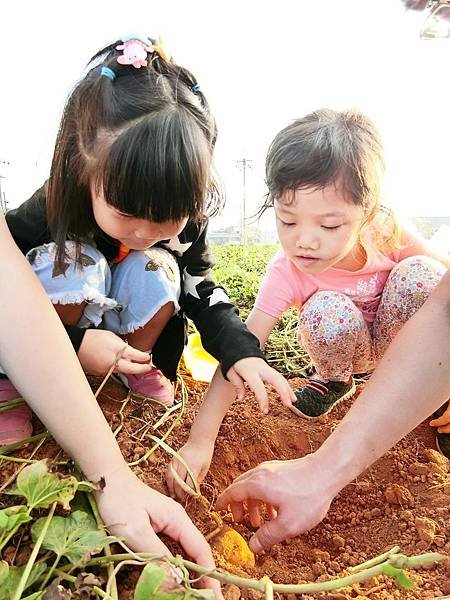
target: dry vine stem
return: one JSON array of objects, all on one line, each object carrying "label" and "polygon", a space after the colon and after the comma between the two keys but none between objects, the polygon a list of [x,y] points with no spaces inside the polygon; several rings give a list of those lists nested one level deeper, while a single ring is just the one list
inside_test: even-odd
[{"label": "dry vine stem", "polygon": [[[299,584],[282,584],[274,583],[266,576],[258,580],[244,578],[219,570],[210,570],[197,564],[179,557],[174,558],[150,553],[136,553],[135,555],[147,560],[153,560],[162,558],[178,566],[182,564],[188,569],[202,575],[211,577],[225,583],[231,583],[243,588],[255,589],[263,593],[273,594],[273,592],[284,594],[298,594],[317,593],[323,591],[337,590],[383,574],[383,566],[388,565],[401,569],[408,568],[415,569],[421,566],[448,560],[448,556],[437,553],[429,553],[411,557],[395,554],[391,554],[386,560],[374,566],[343,577],[323,582]],[[119,562],[130,558],[129,554],[118,554],[108,557],[99,557],[91,560],[86,566],[95,566],[106,565],[109,561]],[[372,559],[375,563],[380,560],[380,556]],[[268,579],[272,585],[267,588]]]},{"label": "dry vine stem", "polygon": [[99,395],[104,386],[116,367],[117,367],[119,361],[122,357],[124,353],[128,346],[128,343],[126,342],[123,348],[117,353],[113,364],[106,375],[105,376],[101,383],[99,387],[96,391],[94,395],[95,398],[98,398]]}]

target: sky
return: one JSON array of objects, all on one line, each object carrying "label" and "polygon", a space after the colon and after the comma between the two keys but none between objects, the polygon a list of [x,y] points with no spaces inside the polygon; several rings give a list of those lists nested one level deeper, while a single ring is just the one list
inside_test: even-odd
[{"label": "sky", "polygon": [[265,1],[165,0],[161,2],[87,0],[56,2],[43,0],[3,4],[0,30],[3,52],[1,73],[0,114],[0,160],[7,160],[11,166],[0,168],[10,206],[16,206],[29,197],[48,175],[55,137],[65,98],[92,54],[107,43],[133,32],[163,37],[177,62],[193,70],[215,113],[219,128],[215,163],[227,191],[227,206],[222,216],[213,222],[213,227],[239,223],[239,212],[243,194],[242,175],[236,163],[243,158],[253,161],[247,175],[246,195],[248,214],[254,212],[264,195],[264,155],[274,135],[291,121],[317,108],[358,108],[368,114],[380,129],[385,144],[387,169],[384,185],[384,202],[400,214],[412,216],[450,216],[450,166],[448,146],[450,138],[450,40],[421,41],[418,34],[423,16],[404,9],[401,0],[289,0]]}]

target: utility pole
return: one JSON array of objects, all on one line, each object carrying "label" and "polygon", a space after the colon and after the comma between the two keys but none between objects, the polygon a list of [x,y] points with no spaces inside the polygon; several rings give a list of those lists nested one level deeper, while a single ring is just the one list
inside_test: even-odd
[{"label": "utility pole", "polygon": [[4,213],[6,213],[8,207],[8,203],[6,199],[6,195],[5,192],[4,187],[1,182],[7,178],[1,174],[1,170],[6,167],[10,167],[10,163],[8,161],[0,159],[0,211]]},{"label": "utility pole", "polygon": [[247,243],[247,234],[246,211],[246,175],[247,169],[252,169],[252,161],[244,157],[236,162],[236,166],[242,171],[243,178],[242,179],[242,191],[241,214],[241,244],[245,246]]}]

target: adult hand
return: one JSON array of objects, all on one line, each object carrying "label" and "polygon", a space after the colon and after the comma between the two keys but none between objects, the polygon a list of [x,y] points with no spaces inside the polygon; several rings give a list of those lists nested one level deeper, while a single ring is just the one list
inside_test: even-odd
[{"label": "adult hand", "polygon": [[283,405],[289,407],[296,399],[294,392],[285,378],[278,372],[267,364],[263,359],[256,357],[248,357],[238,361],[228,370],[227,377],[230,382],[236,389],[238,399],[243,399],[245,392],[245,384],[246,382],[257,398],[260,409],[263,413],[267,414],[269,410],[268,398],[265,384],[271,384],[279,395]]},{"label": "adult hand", "polygon": [[[244,509],[246,505],[252,526],[259,528],[250,540],[249,545],[253,552],[258,553],[281,541],[308,531],[317,525],[326,515],[337,490],[332,491],[328,477],[333,477],[322,469],[313,454],[300,459],[281,461],[271,461],[265,462],[240,476],[220,495],[216,503],[216,509],[225,510],[230,505],[235,521],[241,521],[244,515]],[[268,514],[269,520],[264,522],[263,512]]]},{"label": "adult hand", "polygon": [[436,427],[439,433],[450,433],[450,402],[449,400],[446,410],[438,418],[431,420],[429,424],[434,427]]},{"label": "adult hand", "polygon": [[[99,510],[105,525],[112,534],[122,538],[135,552],[150,552],[171,555],[169,550],[156,534],[163,533],[179,544],[193,561],[209,569],[214,569],[215,565],[209,544],[192,522],[180,504],[149,487],[139,480],[129,468],[125,466],[118,471],[104,477],[104,489],[96,493]],[[200,585],[213,589],[217,598],[222,598],[219,581],[205,577],[200,580]]]},{"label": "adult hand", "polygon": [[[211,462],[214,450],[214,443],[189,441],[180,449],[178,453],[187,463],[198,483],[202,482],[208,472]],[[176,472],[181,479],[190,487],[192,487],[192,480],[185,466],[176,459],[178,458],[173,458],[166,472],[166,480],[169,492],[172,498],[178,497],[181,501],[186,495],[186,493],[176,480],[173,474],[172,470]]]},{"label": "adult hand", "polygon": [[110,331],[97,329],[88,329],[85,333],[82,342],[78,351],[78,357],[83,368],[86,373],[97,376],[105,376],[115,362],[119,353],[123,350],[123,353],[117,364],[115,371],[122,372],[128,374],[142,374],[148,372],[151,368],[151,362],[149,354],[136,349],[128,345],[118,336]]}]

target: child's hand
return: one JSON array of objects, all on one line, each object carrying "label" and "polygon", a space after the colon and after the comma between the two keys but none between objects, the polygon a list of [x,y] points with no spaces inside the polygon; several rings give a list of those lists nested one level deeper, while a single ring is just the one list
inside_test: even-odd
[{"label": "child's hand", "polygon": [[[179,451],[180,456],[185,460],[192,472],[198,483],[202,482],[208,472],[211,462],[214,450],[214,443],[196,443],[189,440]],[[174,457],[166,471],[166,481],[171,498],[185,499],[186,493],[177,482],[173,475],[172,468],[184,482],[190,487],[192,487],[192,481],[185,467]]]},{"label": "child's hand", "polygon": [[260,358],[254,357],[249,357],[238,361],[227,371],[227,377],[230,382],[236,388],[238,399],[243,399],[245,392],[245,384],[246,382],[255,395],[261,411],[267,415],[269,408],[267,393],[265,388],[265,384],[269,384],[273,386],[279,395],[283,405],[289,407],[296,400],[294,392],[285,378]]},{"label": "child's hand", "polygon": [[78,351],[78,357],[83,368],[86,373],[97,376],[104,376],[110,369],[114,363],[119,352],[124,349],[124,351],[120,359],[117,363],[116,371],[128,374],[142,374],[148,372],[151,368],[151,363],[149,354],[136,349],[128,345],[117,335],[109,331],[97,329],[88,329],[85,333],[82,342]]},{"label": "child's hand", "polygon": [[438,433],[450,433],[450,402],[449,402],[445,411],[439,418],[432,420],[429,424],[434,427],[437,427]]},{"label": "child's hand", "polygon": [[[112,534],[122,538],[135,552],[151,552],[172,555],[156,534],[163,533],[179,544],[193,561],[213,570],[215,566],[210,547],[204,537],[192,522],[180,504],[147,486],[137,478],[129,468],[125,467],[120,470],[104,477],[104,489],[96,493],[99,510],[105,525]],[[213,589],[218,599],[222,599],[219,582],[208,578],[202,578],[200,585]]]}]

